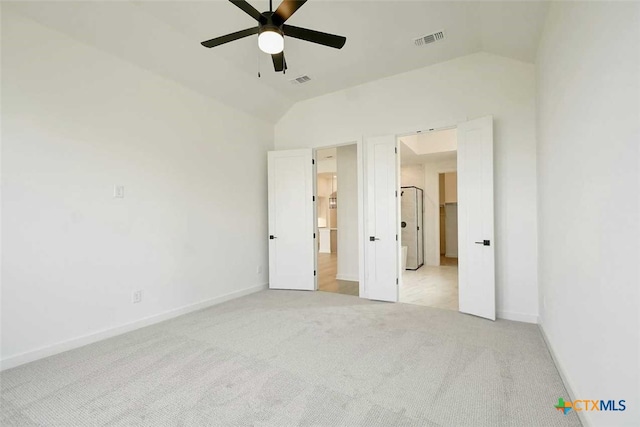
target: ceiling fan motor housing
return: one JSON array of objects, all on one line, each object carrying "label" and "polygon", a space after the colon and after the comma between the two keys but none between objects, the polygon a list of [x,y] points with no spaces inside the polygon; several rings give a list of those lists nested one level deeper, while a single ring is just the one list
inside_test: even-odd
[{"label": "ceiling fan motor housing", "polygon": [[277,16],[272,12],[267,11],[262,13],[259,22],[259,33],[262,33],[264,31],[273,31],[279,33],[280,35],[284,35],[282,29],[282,23],[278,23],[279,20]]}]

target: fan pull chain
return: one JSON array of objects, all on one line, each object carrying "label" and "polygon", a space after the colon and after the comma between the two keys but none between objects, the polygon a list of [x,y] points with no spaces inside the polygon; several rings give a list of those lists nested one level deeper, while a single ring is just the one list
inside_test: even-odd
[{"label": "fan pull chain", "polygon": [[257,62],[258,78],[261,78],[260,67],[260,52],[261,51],[257,50]]}]

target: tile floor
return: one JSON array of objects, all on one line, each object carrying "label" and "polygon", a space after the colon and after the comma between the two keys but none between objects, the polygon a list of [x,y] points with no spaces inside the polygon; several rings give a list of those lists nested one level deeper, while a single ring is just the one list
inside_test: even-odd
[{"label": "tile floor", "polygon": [[453,310],[458,311],[458,270],[456,258],[449,258],[441,257],[441,266],[423,266],[416,271],[406,270],[403,274],[399,301],[401,302],[438,308]]}]

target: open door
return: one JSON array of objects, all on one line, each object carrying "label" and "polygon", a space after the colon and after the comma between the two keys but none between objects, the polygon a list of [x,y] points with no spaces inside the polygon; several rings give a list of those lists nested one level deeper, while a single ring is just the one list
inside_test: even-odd
[{"label": "open door", "polygon": [[398,172],[396,142],[396,137],[391,135],[382,137],[368,138],[365,144],[365,254],[365,298],[393,302],[398,302],[399,247],[398,236],[399,229],[397,196],[398,184]]},{"label": "open door", "polygon": [[495,303],[494,227],[493,196],[493,136],[492,117],[488,116],[459,124],[457,130],[458,148],[458,232],[459,281],[459,308],[461,312],[495,320],[496,316]]},{"label": "open door", "polygon": [[314,170],[312,149],[274,151],[268,152],[268,199],[269,221],[269,288],[274,289],[315,290],[315,260],[314,243],[315,239],[314,214],[313,177]]}]

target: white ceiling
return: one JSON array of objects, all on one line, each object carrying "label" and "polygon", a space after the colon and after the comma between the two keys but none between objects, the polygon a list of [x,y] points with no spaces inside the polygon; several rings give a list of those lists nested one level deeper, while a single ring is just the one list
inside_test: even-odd
[{"label": "white ceiling", "polygon": [[451,161],[455,161],[457,158],[457,151],[449,151],[445,152],[433,153],[422,155],[412,155],[406,152],[410,151],[404,143],[400,143],[401,150],[404,150],[405,154],[401,156],[401,165],[410,165],[419,164],[440,162]]},{"label": "white ceiling", "polygon": [[420,164],[428,162],[439,162],[457,159],[457,128],[415,134],[399,137],[400,146],[401,165]]},{"label": "white ceiling", "polygon": [[[505,1],[501,2],[365,1],[342,1],[310,0],[290,19],[289,24],[347,36],[347,43],[341,51],[289,38],[285,39],[285,53],[289,69],[286,75],[274,72],[270,57],[259,52],[255,35],[210,50],[201,46],[200,41],[254,26],[256,22],[228,1],[132,1],[113,0],[77,2],[56,1],[11,3],[10,7],[45,25],[65,33],[77,39],[255,116],[274,122],[296,102],[380,78],[480,51],[485,51],[532,63],[547,7],[547,2]],[[447,39],[424,47],[414,47],[413,38],[445,29]],[[292,85],[288,80],[303,74],[310,75],[311,83]],[[260,11],[268,9],[268,0],[248,0]],[[257,79],[258,59],[262,77]],[[274,0],[274,8],[280,3]]]},{"label": "white ceiling", "polygon": [[419,155],[425,155],[439,152],[456,151],[457,149],[457,128],[452,128],[450,129],[427,132],[421,132],[416,134],[404,136],[399,138],[402,143],[414,154]]}]

